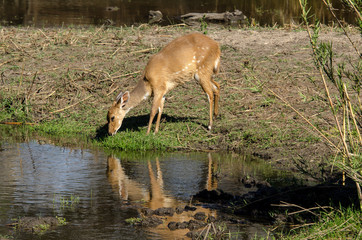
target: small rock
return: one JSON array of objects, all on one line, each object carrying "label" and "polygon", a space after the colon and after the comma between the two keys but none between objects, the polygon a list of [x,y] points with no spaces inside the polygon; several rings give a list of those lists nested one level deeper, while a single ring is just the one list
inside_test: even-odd
[{"label": "small rock", "polygon": [[160,216],[173,216],[175,211],[174,209],[170,208],[159,208],[155,210],[154,210],[153,214]]},{"label": "small rock", "polygon": [[172,231],[177,229],[177,223],[175,222],[171,222],[168,224],[168,228]]},{"label": "small rock", "polygon": [[188,224],[188,229],[192,231],[196,229],[198,229],[206,226],[207,224],[205,222],[193,220],[190,220]]},{"label": "small rock", "polygon": [[195,214],[194,217],[196,220],[204,221],[206,218],[206,214],[203,212],[199,212]]},{"label": "small rock", "polygon": [[141,208],[141,212],[145,215],[143,216],[152,216],[154,213],[154,211],[148,208],[144,208],[142,210]]},{"label": "small rock", "polygon": [[150,217],[144,218],[142,221],[141,225],[144,227],[155,227],[163,223],[163,221],[157,217],[156,216],[152,216]]},{"label": "small rock", "polygon": [[177,206],[175,210],[177,214],[181,214],[184,210],[186,208],[182,207],[178,206],[178,208]]},{"label": "small rock", "polygon": [[187,228],[189,223],[185,221],[181,223],[180,221],[177,225],[178,229],[186,229]]},{"label": "small rock", "polygon": [[186,229],[188,227],[189,223],[190,222],[183,221],[185,222],[171,222],[168,224],[168,228],[171,230],[182,229]]},{"label": "small rock", "polygon": [[195,207],[189,206],[185,206],[184,210],[187,211],[196,211],[197,208]]}]

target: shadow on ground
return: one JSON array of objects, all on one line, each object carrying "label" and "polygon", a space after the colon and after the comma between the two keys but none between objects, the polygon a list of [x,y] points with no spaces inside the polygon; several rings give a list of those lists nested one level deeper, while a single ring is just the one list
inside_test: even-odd
[{"label": "shadow on ground", "polygon": [[[119,128],[118,132],[127,131],[133,131],[138,132],[143,128],[147,126],[148,126],[149,117],[148,113],[147,115],[133,116],[125,118],[120,129]],[[165,122],[173,123],[182,122],[194,122],[195,117],[176,117],[170,116],[166,114],[163,114],[161,120],[161,125]],[[106,124],[97,129],[96,132],[96,136],[93,138],[96,140],[102,140],[109,136],[108,133],[108,125]],[[201,123],[202,127],[207,128],[207,126]],[[155,121],[154,119],[154,123],[155,125]],[[199,122],[196,124],[200,124]],[[156,115],[155,120],[157,117]]]}]

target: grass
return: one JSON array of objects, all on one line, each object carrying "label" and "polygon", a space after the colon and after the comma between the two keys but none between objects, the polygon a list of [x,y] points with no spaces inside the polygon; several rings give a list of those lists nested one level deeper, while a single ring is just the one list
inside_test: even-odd
[{"label": "grass", "polygon": [[[53,202],[53,209],[58,208],[62,210],[70,208],[70,209],[74,209],[80,203],[80,199],[79,196],[76,196],[72,194],[69,197],[61,196],[60,195],[58,199],[56,199],[56,195],[54,195]],[[66,223],[65,219],[60,218],[56,217],[57,218],[59,223]],[[65,225],[63,224],[62,224],[60,225]],[[56,204],[57,201],[57,206]]]},{"label": "grass", "polygon": [[109,149],[119,149],[131,151],[135,151],[158,150],[165,150],[176,145],[172,143],[174,139],[161,138],[152,134],[146,135],[146,131],[136,132],[126,131],[111,138],[106,138],[98,143],[102,146]]},{"label": "grass", "polygon": [[142,218],[129,218],[125,220],[126,223],[132,225],[138,224],[138,223],[142,222]]},{"label": "grass", "polygon": [[41,235],[42,234],[43,234],[50,229],[50,225],[48,224],[40,224],[38,225],[33,227],[33,231],[36,233]]},{"label": "grass", "polygon": [[58,219],[58,224],[62,226],[63,225],[67,225],[68,223],[64,217],[62,217],[56,216],[57,221]]},{"label": "grass", "polygon": [[[200,87],[193,82],[178,88],[171,92],[166,102],[160,132],[157,137],[144,135],[151,103],[146,102],[131,111],[121,131],[114,138],[107,138],[104,128],[106,111],[114,97],[120,90],[132,88],[136,83],[148,58],[156,52],[176,35],[180,35],[194,30],[187,27],[161,28],[156,29],[162,36],[155,42],[150,41],[146,33],[155,29],[151,26],[143,26],[139,29],[134,27],[110,28],[95,27],[83,28],[61,28],[56,31],[52,29],[20,28],[5,28],[0,37],[3,41],[7,53],[1,63],[1,71],[6,74],[12,72],[2,79],[4,84],[0,87],[0,122],[12,121],[38,123],[30,128],[38,133],[53,136],[71,138],[80,136],[84,139],[91,139],[95,145],[112,149],[131,150],[162,150],[187,149],[191,150],[228,149],[240,150],[258,144],[258,148],[265,149],[276,144],[269,144],[271,132],[268,128],[260,128],[255,131],[245,124],[246,128],[251,129],[245,134],[238,134],[241,130],[238,121],[249,109],[239,97],[249,92],[253,94],[249,100],[255,99],[253,115],[262,113],[267,108],[272,109],[277,104],[274,97],[266,96],[259,99],[259,95],[265,92],[262,84],[254,84],[257,69],[254,63],[259,59],[253,59],[248,67],[244,67],[246,61],[249,65],[250,58],[243,54],[233,45],[221,43],[223,63],[223,69],[217,80],[222,85],[221,108],[221,116],[215,120],[215,126],[212,133],[207,131],[207,100]],[[222,72],[228,73],[230,79],[240,79],[240,71],[247,81],[247,88],[228,80]],[[233,133],[231,142],[223,132],[226,128]],[[207,26],[208,34],[213,34],[214,28]],[[252,122],[256,126],[264,120],[260,119]],[[9,34],[15,30],[16,38]],[[270,57],[264,56],[267,61],[273,61]],[[230,62],[238,63],[230,66]]]},{"label": "grass", "polygon": [[322,212],[318,220],[311,224],[302,225],[285,235],[280,235],[281,239],[289,240],[290,239],[296,240],[303,239],[314,239],[318,240],[327,239],[360,239],[362,236],[362,221],[361,223],[362,216],[361,212],[355,209],[348,208],[346,209],[336,209],[332,211],[326,212]]},{"label": "grass", "polygon": [[4,235],[0,234],[0,239],[1,239],[7,240],[14,239],[14,237],[9,235]]}]

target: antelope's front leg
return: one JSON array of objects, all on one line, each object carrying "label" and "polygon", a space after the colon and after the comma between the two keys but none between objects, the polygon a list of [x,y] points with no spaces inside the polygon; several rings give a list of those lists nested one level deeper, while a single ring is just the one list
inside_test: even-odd
[{"label": "antelope's front leg", "polygon": [[150,132],[154,117],[158,111],[158,116],[156,122],[155,133],[157,133],[159,128],[160,120],[163,108],[164,102],[163,95],[165,94],[156,93],[155,92],[150,115],[150,117],[148,126],[147,135]]}]

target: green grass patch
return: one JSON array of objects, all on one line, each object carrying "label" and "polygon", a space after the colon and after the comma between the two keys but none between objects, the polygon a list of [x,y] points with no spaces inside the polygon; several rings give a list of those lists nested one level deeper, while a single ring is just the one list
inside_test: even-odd
[{"label": "green grass patch", "polygon": [[360,239],[361,235],[362,223],[362,213],[358,210],[350,208],[345,209],[335,210],[328,212],[322,212],[320,219],[312,224],[305,225],[298,229],[290,231],[290,235],[284,236],[280,239],[294,239],[292,240],[304,239]]},{"label": "green grass patch", "polygon": [[97,143],[99,145],[109,149],[117,149],[124,150],[135,151],[142,150],[140,151],[153,150],[165,150],[173,145],[168,141],[169,140],[164,138],[156,136],[152,134],[146,135],[145,131],[138,132],[128,131],[123,132],[119,133],[112,137],[105,138]]},{"label": "green grass patch", "polygon": [[50,135],[56,136],[77,135],[86,135],[84,136],[90,135],[95,133],[95,126],[88,125],[81,122],[76,121],[69,119],[64,118],[60,118],[55,120],[44,122],[38,125],[32,126],[33,129]]},{"label": "green grass patch", "polygon": [[139,223],[143,221],[142,220],[141,218],[129,218],[125,220],[125,222],[131,225],[134,225]]}]

